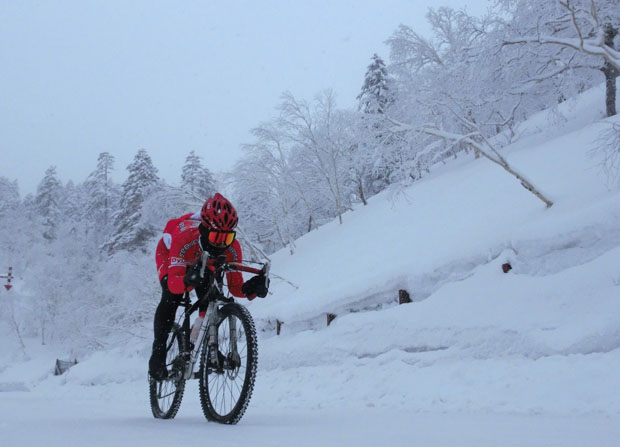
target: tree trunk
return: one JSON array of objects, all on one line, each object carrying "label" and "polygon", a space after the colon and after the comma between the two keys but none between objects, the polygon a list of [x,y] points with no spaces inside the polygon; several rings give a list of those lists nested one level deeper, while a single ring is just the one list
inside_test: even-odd
[{"label": "tree trunk", "polygon": [[367,203],[363,189],[363,183],[361,179],[358,182],[358,189],[360,198],[364,206],[368,205],[367,204]]},{"label": "tree trunk", "polygon": [[617,73],[614,67],[606,63],[606,67],[603,71],[605,75],[606,79],[606,112],[608,117],[615,116],[617,112],[616,109],[616,79]]},{"label": "tree trunk", "polygon": [[[545,204],[548,209],[553,205],[553,202],[545,197],[537,188],[522,175],[511,167],[508,163],[497,151],[493,149],[488,140],[485,139],[486,144],[494,151],[498,158],[496,158],[479,148],[480,154],[484,157],[497,164],[520,181],[520,182],[523,187],[534,195]],[[469,142],[473,146],[476,142]]]},{"label": "tree trunk", "polygon": [[16,334],[20,345],[20,347],[25,357],[26,355],[27,357],[26,348],[26,347],[23,341],[19,327],[19,326],[15,318],[13,306],[11,302],[10,307],[10,313],[11,323]]},{"label": "tree trunk", "polygon": [[[617,112],[616,109],[616,79],[619,74],[618,69],[607,61],[605,61],[601,70],[605,76],[606,82],[606,112],[608,117],[615,116]],[[609,24],[605,25],[605,45],[615,50],[614,39],[618,33],[618,29]]]},{"label": "tree trunk", "polygon": [[336,159],[332,155],[332,161],[336,191],[335,190],[336,199],[336,203],[339,222],[341,225],[343,222],[342,215],[343,211],[342,200],[340,189],[338,174],[337,164]]},{"label": "tree trunk", "polygon": [[294,246],[289,237],[289,243],[286,242],[280,230],[279,226],[276,226],[276,229],[281,242],[283,246],[283,248],[289,245],[289,250],[291,255],[295,254],[294,253]]}]

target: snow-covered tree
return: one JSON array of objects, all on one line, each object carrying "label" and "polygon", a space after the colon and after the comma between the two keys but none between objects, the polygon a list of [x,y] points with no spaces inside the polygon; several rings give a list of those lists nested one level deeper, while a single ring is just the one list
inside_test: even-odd
[{"label": "snow-covered tree", "polygon": [[390,128],[390,119],[415,125],[438,121],[451,126],[449,130],[461,132],[461,124],[451,116],[444,104],[460,107],[465,115],[484,122],[490,121],[488,108],[484,105],[493,99],[486,99],[493,96],[484,93],[479,82],[483,72],[476,69],[478,61],[482,59],[480,55],[486,47],[484,42],[488,27],[487,20],[474,18],[461,11],[443,7],[428,10],[427,19],[433,32],[432,37],[425,37],[407,25],[400,25],[388,40],[391,62],[389,69],[395,80],[394,100],[387,117],[380,123],[384,127],[383,142],[390,142],[383,147],[383,168],[388,174],[390,183],[417,180],[433,165],[465,148],[458,145],[450,147],[450,153],[435,145],[429,146],[416,135],[391,133],[385,128]]},{"label": "snow-covered tree", "polygon": [[209,169],[201,164],[201,158],[192,150],[187,157],[184,165],[182,169],[181,184],[182,189],[192,194],[192,195],[205,200],[216,192],[215,182]]},{"label": "snow-covered tree", "polygon": [[64,187],[62,191],[62,208],[64,214],[74,230],[83,217],[83,210],[85,206],[87,197],[86,196],[86,192],[83,186],[74,184],[72,180],[69,180]]},{"label": "snow-covered tree", "polygon": [[93,223],[90,227],[98,243],[101,243],[110,233],[112,217],[117,206],[120,194],[117,186],[113,181],[111,177],[111,173],[114,169],[114,157],[106,151],[99,154],[96,169],[90,173],[84,185],[86,192],[86,204],[84,208],[84,218]]},{"label": "snow-covered tree", "polygon": [[263,124],[252,130],[256,142],[244,145],[245,155],[236,165],[232,174],[234,193],[234,199],[247,235],[270,252],[285,246],[289,246],[290,252],[294,252],[294,239],[304,232],[301,221],[311,222],[315,211],[308,196],[308,191],[299,172],[291,163],[292,144],[283,129],[278,126],[277,120]]},{"label": "snow-covered tree", "polygon": [[57,234],[57,228],[63,220],[61,207],[62,187],[60,180],[58,178],[55,166],[51,166],[45,172],[44,177],[38,185],[36,194],[34,198],[34,202],[37,213],[43,225],[44,230],[43,234],[46,239],[51,240],[56,238]]},{"label": "snow-covered tree", "polygon": [[145,225],[153,225],[159,233],[164,227],[167,221],[188,213],[199,211],[204,203],[202,196],[196,196],[190,193],[182,187],[172,186],[162,181],[152,191],[145,200],[143,206],[143,211],[141,215],[141,222]]},{"label": "snow-covered tree", "polygon": [[3,217],[9,210],[13,209],[18,205],[20,200],[19,189],[17,181],[11,181],[5,177],[0,176],[0,217]]},{"label": "snow-covered tree", "polygon": [[161,229],[155,227],[152,223],[145,222],[141,219],[143,202],[159,183],[158,172],[146,150],[141,148],[127,168],[129,176],[122,186],[122,192],[119,209],[114,216],[114,232],[110,239],[105,245],[109,252],[113,252],[122,249],[132,250],[144,248],[144,243]]},{"label": "snow-covered tree", "polygon": [[389,84],[388,72],[384,61],[375,53],[372,57],[372,62],[367,69],[361,91],[357,97],[358,101],[358,109],[362,112],[356,120],[355,131],[356,138],[347,151],[349,171],[346,182],[354,186],[355,194],[365,206],[367,196],[375,194],[387,186],[390,173],[388,169],[389,163],[386,156],[389,152],[388,145],[383,131],[386,125],[384,116],[394,99]]},{"label": "snow-covered tree", "polygon": [[363,205],[367,205],[368,197],[382,190],[388,184],[384,180],[385,172],[378,166],[384,166],[382,153],[383,145],[381,139],[381,127],[373,125],[373,116],[369,115],[369,120],[363,119],[367,116],[352,118],[352,130],[356,132],[351,144],[346,152],[346,161],[347,173],[344,182],[346,186],[350,187],[351,191]]},{"label": "snow-covered tree", "polygon": [[332,91],[326,90],[315,97],[314,103],[296,99],[291,93],[285,93],[280,108],[279,124],[286,133],[289,139],[295,143],[295,155],[305,167],[307,172],[312,172],[318,187],[322,188],[320,200],[330,205],[342,224],[342,215],[346,208],[343,183],[344,179],[344,162],[345,154],[351,143],[347,129],[347,124],[342,113],[336,107],[335,96]]},{"label": "snow-covered tree", "polygon": [[558,0],[541,3],[534,0],[504,0],[500,2],[512,15],[511,25],[505,39],[505,45],[514,45],[527,46],[530,50],[542,52],[537,65],[538,79],[556,77],[561,74],[578,69],[594,69],[603,73],[606,83],[606,108],[607,116],[615,116],[616,79],[620,71],[620,52],[617,45],[617,37],[620,31],[620,0]]},{"label": "snow-covered tree", "polygon": [[366,114],[384,113],[390,102],[390,94],[388,84],[388,73],[384,61],[375,53],[372,57],[372,63],[368,66],[363,85],[360,93],[357,97],[359,110]]}]

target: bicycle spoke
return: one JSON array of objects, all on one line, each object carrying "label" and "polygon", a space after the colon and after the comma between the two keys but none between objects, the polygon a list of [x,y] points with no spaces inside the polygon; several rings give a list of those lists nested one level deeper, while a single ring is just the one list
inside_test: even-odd
[{"label": "bicycle spoke", "polygon": [[[241,343],[241,350],[238,345],[237,353],[241,364],[236,364],[232,350],[231,328],[230,317],[222,321],[218,329],[219,345],[219,349],[226,360],[226,365],[231,365],[234,360],[235,369],[226,369],[222,374],[215,374],[217,379],[209,382],[209,389],[214,401],[220,414],[227,414],[234,408],[241,394],[243,381],[245,377],[245,366],[247,363],[247,343],[241,320],[234,321],[238,326],[235,332],[238,343]],[[234,371],[234,377],[232,377],[233,373],[230,371]]]},{"label": "bicycle spoke", "polygon": [[183,334],[176,331],[171,333],[166,343],[167,348],[165,365],[171,378],[161,381],[150,380],[150,396],[153,413],[156,418],[173,418],[178,410],[180,405],[184,389],[184,380],[178,376],[178,366],[178,360],[181,353],[185,350],[183,338]]},{"label": "bicycle spoke", "polygon": [[240,394],[241,393],[241,389],[242,389],[239,385],[239,384],[236,380],[234,383],[237,388],[237,390]]}]

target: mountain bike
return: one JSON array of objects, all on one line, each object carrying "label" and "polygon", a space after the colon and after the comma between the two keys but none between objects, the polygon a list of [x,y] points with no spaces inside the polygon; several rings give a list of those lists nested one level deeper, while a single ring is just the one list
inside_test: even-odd
[{"label": "mountain bike", "polygon": [[[151,409],[155,418],[170,419],[175,417],[180,407],[187,379],[198,379],[201,407],[207,420],[227,424],[236,424],[242,417],[250,401],[257,371],[258,353],[256,329],[250,312],[224,293],[223,279],[226,272],[235,271],[265,275],[268,281],[269,263],[262,264],[260,269],[234,262],[225,262],[224,258],[210,258],[204,253],[200,273],[203,278],[207,266],[214,272],[211,283],[204,294],[192,306],[189,293],[185,293],[179,307],[185,308],[168,335],[166,362],[169,376],[160,382],[149,376],[149,389]],[[190,317],[197,309],[206,307],[206,314],[199,327],[190,328]],[[198,332],[195,342],[189,336]],[[198,361],[198,371],[194,370]]]}]

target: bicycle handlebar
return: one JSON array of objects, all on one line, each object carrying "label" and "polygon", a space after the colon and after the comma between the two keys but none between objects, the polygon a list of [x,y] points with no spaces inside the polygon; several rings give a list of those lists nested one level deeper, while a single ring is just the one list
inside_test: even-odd
[{"label": "bicycle handlebar", "polygon": [[220,261],[219,259],[209,258],[203,264],[203,270],[205,265],[214,269],[221,268],[225,271],[238,271],[256,274],[262,274],[269,275],[269,263],[264,264],[262,269],[253,268],[238,262],[230,261],[232,262]]},{"label": "bicycle handlebar", "polygon": [[234,262],[231,262],[227,265],[233,270],[240,271],[250,273],[258,274],[265,273],[264,269],[258,269]]}]

